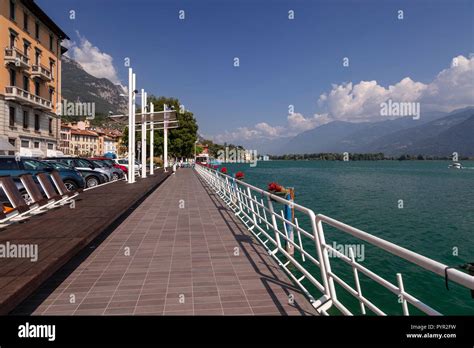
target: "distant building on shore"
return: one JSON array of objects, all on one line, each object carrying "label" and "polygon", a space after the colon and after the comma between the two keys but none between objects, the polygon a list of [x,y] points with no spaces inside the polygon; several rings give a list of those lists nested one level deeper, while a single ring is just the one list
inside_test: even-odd
[{"label": "distant building on shore", "polygon": [[1,0],[0,5],[0,43],[2,59],[0,66],[0,154],[19,154],[25,156],[35,156],[40,157],[56,155],[60,139],[60,121],[57,108],[61,100],[61,55],[67,50],[60,45],[63,39],[70,39],[33,0]]},{"label": "distant building on shore", "polygon": [[122,144],[123,133],[119,130],[96,127],[92,126],[89,120],[67,123],[61,124],[61,133],[60,150],[66,155],[91,157],[94,156],[103,156],[106,154],[113,154],[117,156],[122,155],[124,151]]}]

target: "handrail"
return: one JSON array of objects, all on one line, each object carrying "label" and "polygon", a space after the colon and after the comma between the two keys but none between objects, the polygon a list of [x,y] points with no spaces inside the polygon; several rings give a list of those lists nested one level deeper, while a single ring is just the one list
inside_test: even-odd
[{"label": "handrail", "polygon": [[[326,243],[323,224],[329,225],[344,233],[363,241],[435,274],[444,277],[446,273],[450,281],[470,289],[474,289],[474,276],[470,275],[388,241],[321,214],[316,214],[310,209],[210,168],[196,164],[195,170],[209,187],[213,189],[265,248],[268,252],[288,274],[293,281],[301,288],[319,314],[327,315],[330,308],[334,307],[346,316],[354,314],[342,303],[338,296],[337,284],[359,301],[361,314],[366,314],[366,308],[378,315],[387,315],[384,311],[363,295],[359,276],[359,272],[398,296],[404,315],[409,315],[409,304],[429,315],[441,315],[441,313],[405,291],[401,272],[396,274],[397,284],[393,284],[357,261],[354,256],[354,250],[350,247],[348,256]],[[311,228],[311,233],[302,228],[297,217],[294,222],[287,220],[283,213],[276,212],[273,202],[292,206],[306,218]],[[336,256],[352,268],[355,288],[350,285],[339,275],[332,270],[329,253]],[[305,265],[306,261],[312,263],[321,272],[319,277]],[[302,283],[306,278],[320,293],[316,294]],[[285,249],[284,244],[291,245],[296,253],[294,254]],[[293,235],[298,237],[296,241],[287,233],[290,227],[293,231]],[[294,266],[290,270],[289,263]]]}]

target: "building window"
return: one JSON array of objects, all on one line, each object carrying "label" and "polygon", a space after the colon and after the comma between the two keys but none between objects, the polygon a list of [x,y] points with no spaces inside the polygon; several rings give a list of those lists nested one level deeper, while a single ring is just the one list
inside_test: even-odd
[{"label": "building window", "polygon": [[54,73],[53,75],[54,67],[54,61],[52,60],[50,60],[50,68],[51,78],[54,79]]},{"label": "building window", "polygon": [[10,19],[15,20],[15,13],[16,11],[15,6],[16,8],[15,3],[13,0],[10,0]]},{"label": "building window", "polygon": [[51,51],[54,51],[54,46],[53,48],[54,43],[53,45],[54,40],[53,39],[53,35],[50,35],[49,38],[49,46]]},{"label": "building window", "polygon": [[9,107],[9,125],[10,127],[14,127],[15,125],[15,111],[16,111],[14,107]]},{"label": "building window", "polygon": [[48,127],[49,129],[49,133],[52,134],[53,132],[53,119],[51,118],[49,118],[49,123]]},{"label": "building window", "polygon": [[28,57],[28,50],[30,43],[25,41],[24,44],[23,50],[23,54],[27,57]]},{"label": "building window", "polygon": [[34,83],[35,87],[35,95],[40,96],[40,85],[39,81],[35,81]]},{"label": "building window", "polygon": [[10,48],[14,48],[15,46],[16,35],[14,33],[10,32],[9,43]]},{"label": "building window", "polygon": [[34,144],[34,148],[39,148],[40,146],[40,142],[39,141],[35,141]]},{"label": "building window", "polygon": [[40,118],[39,114],[35,114],[34,119],[34,125],[35,131],[39,131],[40,129]]},{"label": "building window", "polygon": [[28,76],[24,75],[23,78],[23,88],[25,91],[29,91],[29,81]]},{"label": "building window", "polygon": [[41,51],[37,49],[35,51],[35,65],[40,65],[40,57]]},{"label": "building window", "polygon": [[54,150],[54,144],[52,143],[48,143],[47,147],[48,145],[48,149],[53,150]]},{"label": "building window", "polygon": [[21,147],[28,148],[30,147],[30,142],[27,140],[21,140]]},{"label": "building window", "polygon": [[28,111],[23,111],[23,127],[24,129],[28,129],[29,125],[29,116]]},{"label": "building window", "polygon": [[35,25],[35,37],[38,41],[39,40],[40,32],[39,34],[40,30],[40,27],[39,22],[36,22]]},{"label": "building window", "polygon": [[27,13],[25,12],[24,11],[24,15],[23,19],[24,17],[23,26],[24,30],[28,32],[28,22],[29,22],[28,20],[29,18]]},{"label": "building window", "polygon": [[16,86],[16,71],[14,69],[11,69],[9,70],[10,74],[10,86]]},{"label": "building window", "polygon": [[52,103],[53,101],[53,95],[54,91],[51,87],[49,90],[49,99]]}]

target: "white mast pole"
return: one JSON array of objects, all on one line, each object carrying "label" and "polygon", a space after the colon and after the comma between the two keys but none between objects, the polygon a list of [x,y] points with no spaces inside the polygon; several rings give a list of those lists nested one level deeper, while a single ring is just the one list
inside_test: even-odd
[{"label": "white mast pole", "polygon": [[166,114],[167,109],[167,105],[165,103],[164,106],[164,150],[164,168],[165,172],[168,166],[168,139],[167,120],[167,112]]},{"label": "white mast pole", "polygon": [[131,168],[133,161],[132,153],[133,149],[132,145],[133,143],[133,135],[132,137],[133,131],[132,127],[133,121],[133,110],[132,112],[133,105],[133,101],[132,97],[133,91],[133,81],[132,83],[133,75],[132,68],[129,68],[129,77],[128,94],[129,120],[128,131],[128,161],[129,165],[128,174],[128,183],[133,183]]},{"label": "white mast pole", "polygon": [[136,99],[135,91],[136,89],[136,75],[137,74],[133,73],[132,80],[132,112],[132,162],[129,169],[130,174],[131,172],[132,182],[135,182],[135,151],[136,147],[135,140],[136,138],[135,133],[136,129],[135,124],[135,117],[136,109],[135,111]]},{"label": "white mast pole", "polygon": [[146,178],[146,144],[146,115],[147,95],[144,90],[145,89],[141,89],[141,114],[142,112],[141,119],[141,138],[142,136],[141,143],[141,162],[142,166],[141,175],[142,178]]},{"label": "white mast pole", "polygon": [[150,152],[150,175],[154,175],[154,126],[153,122],[154,104],[150,102],[150,117],[151,115],[150,122]]}]

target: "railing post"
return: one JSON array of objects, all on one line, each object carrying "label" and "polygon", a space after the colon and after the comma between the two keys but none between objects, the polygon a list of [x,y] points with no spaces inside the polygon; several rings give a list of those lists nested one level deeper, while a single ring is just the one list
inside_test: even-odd
[{"label": "railing post", "polygon": [[361,299],[362,298],[362,294],[358,272],[357,268],[355,266],[355,259],[354,252],[352,247],[350,247],[349,250],[350,257],[353,269],[353,271],[355,282],[357,294],[360,302],[360,306],[362,314],[366,314],[365,306]]},{"label": "railing post", "polygon": [[402,277],[401,273],[397,273],[396,275],[399,289],[399,299],[401,302],[404,316],[409,316],[409,314],[407,302],[404,298],[404,286]]},{"label": "railing post", "polygon": [[280,236],[278,232],[278,227],[276,219],[272,201],[270,197],[271,196],[267,196],[268,204],[272,220],[272,223],[275,234],[275,237],[277,244],[278,251],[282,249],[281,244]]},{"label": "railing post", "polygon": [[317,216],[312,216],[312,226],[315,238],[316,247],[318,254],[320,262],[321,274],[326,292],[326,294],[332,301],[337,301],[337,297],[334,285],[333,279],[329,276],[329,272],[331,272],[331,268],[328,254],[327,250],[325,246],[325,240],[324,233],[322,225],[322,221],[317,218]]},{"label": "railing post", "polygon": [[249,197],[250,201],[250,205],[253,216],[253,219],[254,225],[257,225],[257,221],[255,212],[254,207],[254,206],[250,189],[247,185],[247,194]]}]

